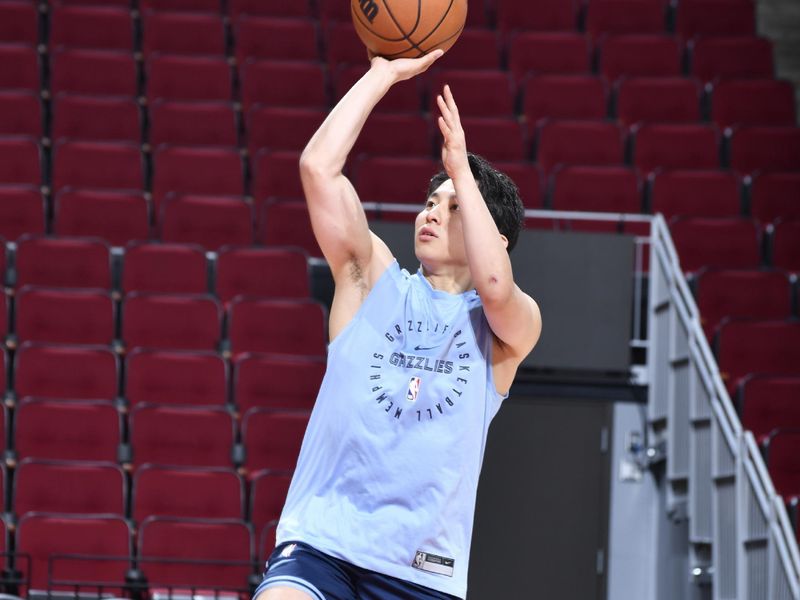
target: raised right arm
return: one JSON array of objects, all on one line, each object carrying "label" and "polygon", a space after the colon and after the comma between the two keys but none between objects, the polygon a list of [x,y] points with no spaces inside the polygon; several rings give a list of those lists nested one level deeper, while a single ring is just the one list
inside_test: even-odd
[{"label": "raised right arm", "polygon": [[[337,287],[351,278],[355,270],[368,276],[375,258],[386,265],[391,261],[391,255],[385,245],[370,233],[365,214],[353,186],[342,172],[347,157],[373,108],[393,84],[423,72],[441,55],[440,50],[418,59],[399,59],[390,61],[377,57],[372,59],[370,69],[337,104],[308,143],[300,158],[300,174],[315,237],[332,271]],[[366,287],[371,288],[372,281],[366,281]]]}]

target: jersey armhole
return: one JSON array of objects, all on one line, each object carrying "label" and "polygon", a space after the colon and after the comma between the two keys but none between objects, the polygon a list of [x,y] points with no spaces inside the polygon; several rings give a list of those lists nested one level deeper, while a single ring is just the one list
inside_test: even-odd
[{"label": "jersey armhole", "polygon": [[334,349],[337,344],[344,336],[348,335],[350,331],[354,326],[356,322],[362,318],[364,313],[380,294],[381,289],[387,285],[387,281],[394,281],[398,282],[402,275],[397,259],[393,259],[378,279],[361,304],[356,312],[348,323],[328,345],[329,352]]}]

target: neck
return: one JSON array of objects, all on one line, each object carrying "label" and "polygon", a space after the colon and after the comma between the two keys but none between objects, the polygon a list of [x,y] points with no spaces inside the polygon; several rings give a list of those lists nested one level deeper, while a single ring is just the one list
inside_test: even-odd
[{"label": "neck", "polygon": [[450,266],[432,267],[421,264],[422,274],[434,289],[453,294],[459,294],[465,292],[474,288],[468,267],[456,267]]}]

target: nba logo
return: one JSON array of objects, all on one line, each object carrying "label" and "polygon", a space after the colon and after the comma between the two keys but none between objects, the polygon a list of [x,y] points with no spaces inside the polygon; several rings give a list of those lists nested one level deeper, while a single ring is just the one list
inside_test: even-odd
[{"label": "nba logo", "polygon": [[415,402],[417,398],[419,391],[421,383],[421,379],[418,377],[411,377],[407,393],[406,398],[409,402]]}]

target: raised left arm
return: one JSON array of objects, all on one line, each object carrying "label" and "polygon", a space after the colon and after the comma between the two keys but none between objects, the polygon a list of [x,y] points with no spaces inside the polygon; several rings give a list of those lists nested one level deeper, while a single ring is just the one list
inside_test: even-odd
[{"label": "raised left arm", "polygon": [[466,253],[473,284],[480,296],[488,322],[502,349],[505,359],[518,364],[532,349],[538,340],[541,330],[541,316],[537,303],[519,288],[514,281],[511,263],[507,250],[507,241],[497,228],[472,174],[467,157],[465,136],[460,120],[459,113],[449,86],[445,86],[442,95],[438,96],[437,101],[441,114],[437,122],[444,138],[442,157],[444,168],[452,180],[456,193],[462,224]]}]

